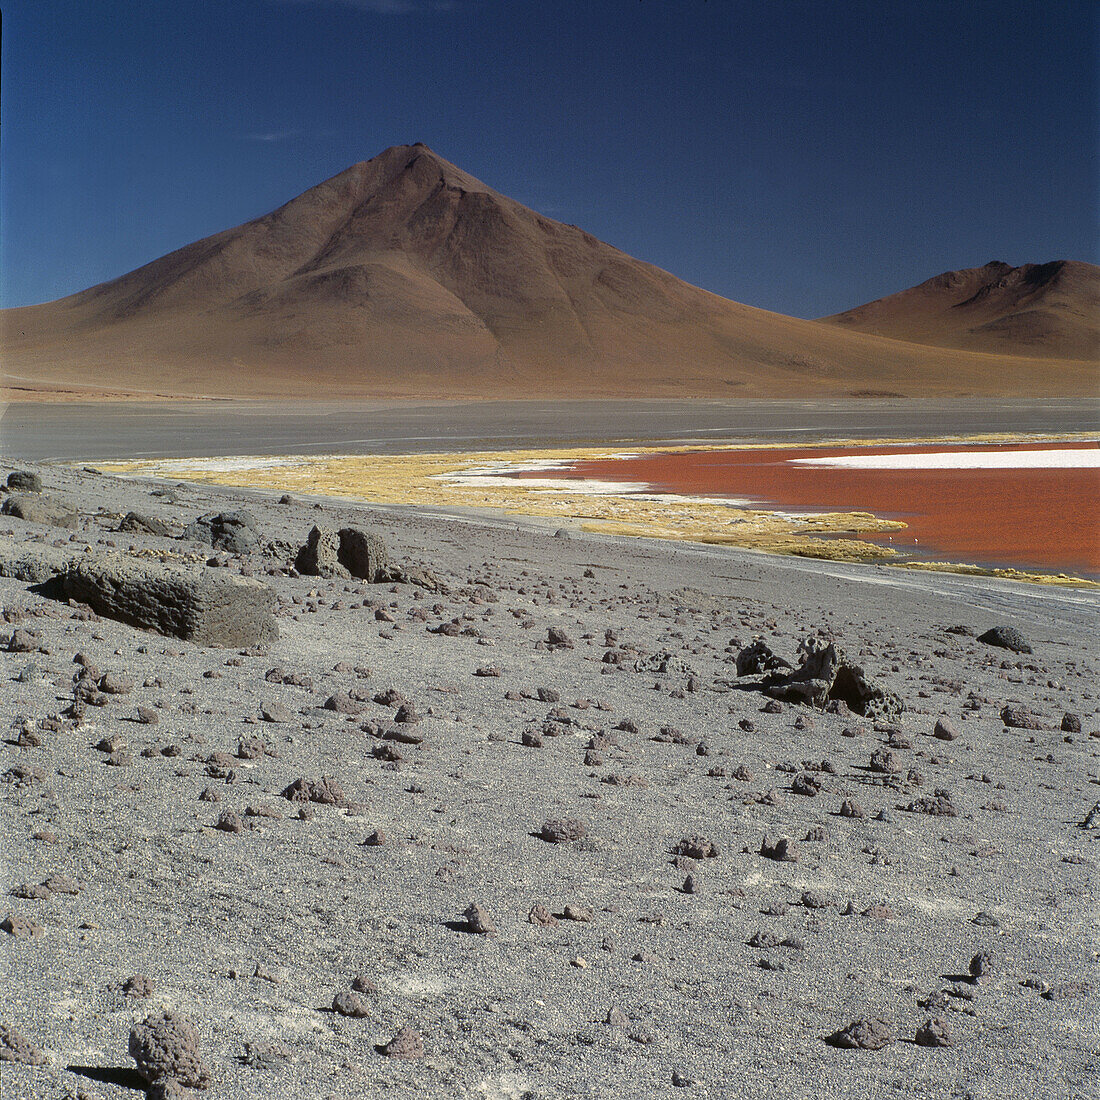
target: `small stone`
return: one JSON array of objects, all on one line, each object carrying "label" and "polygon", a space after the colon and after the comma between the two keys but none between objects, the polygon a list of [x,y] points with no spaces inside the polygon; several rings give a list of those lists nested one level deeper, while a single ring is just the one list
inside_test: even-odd
[{"label": "small stone", "polygon": [[497,930],[487,912],[480,905],[472,902],[463,913],[468,931],[475,934],[491,935],[496,934]]},{"label": "small stone", "polygon": [[902,807],[906,812],[945,817],[958,817],[958,812],[948,791],[941,789],[937,789],[933,796],[927,796],[914,800]]},{"label": "small stone", "polygon": [[1060,727],[1063,732],[1072,733],[1080,733],[1082,729],[1082,721],[1080,715],[1070,712],[1066,712],[1061,719]]},{"label": "small stone", "polygon": [[991,954],[987,951],[981,951],[972,957],[968,969],[972,979],[977,983],[990,980],[995,970],[994,961]]},{"label": "small stone", "polygon": [[48,1060],[47,1056],[11,1025],[5,1022],[0,1022],[0,1062],[13,1062],[33,1066],[39,1066],[47,1064]]},{"label": "small stone", "polygon": [[702,883],[700,878],[696,874],[690,873],[685,877],[682,889],[685,894],[696,895],[702,893]]},{"label": "small stone", "polygon": [[884,749],[880,749],[873,753],[870,759],[870,770],[877,773],[888,774],[897,773],[903,771],[903,766],[894,753]]},{"label": "small stone", "polygon": [[106,673],[99,680],[99,690],[108,695],[119,695],[131,693],[134,685],[132,680],[120,674]]},{"label": "small stone", "polygon": [[915,1032],[915,1042],[918,1046],[943,1048],[954,1046],[954,1039],[945,1021],[941,1018],[929,1018]]},{"label": "small stone", "polygon": [[770,931],[764,930],[759,930],[748,940],[748,945],[755,948],[769,948],[777,946],[781,941],[780,937]]},{"label": "small stone", "polygon": [[365,709],[363,704],[353,698],[347,692],[341,692],[328,697],[323,704],[323,708],[339,714],[352,715],[360,714]]},{"label": "small stone", "polygon": [[60,894],[74,896],[81,892],[81,886],[70,876],[60,873],[54,873],[46,878],[42,884],[51,894]]},{"label": "small stone", "polygon": [[151,1084],[168,1077],[189,1088],[207,1088],[210,1082],[210,1072],[199,1056],[199,1035],[193,1024],[185,1018],[167,1011],[160,1014],[147,1016],[142,1023],[133,1025],[129,1039],[129,1053],[137,1064],[138,1073]]},{"label": "small stone", "polygon": [[303,802],[312,802],[333,805],[343,805],[346,801],[346,797],[340,784],[330,775],[317,780],[309,779],[303,777],[296,780],[283,790],[282,796],[290,801]]},{"label": "small stone", "polygon": [[387,1057],[410,1060],[424,1057],[425,1051],[423,1039],[419,1031],[409,1025],[401,1029],[391,1040],[379,1048],[379,1052]]},{"label": "small stone", "polygon": [[215,827],[219,830],[236,834],[242,833],[245,829],[245,825],[240,816],[234,812],[230,811],[225,811],[219,817]]},{"label": "small stone", "polygon": [[945,716],[941,716],[935,723],[933,734],[938,739],[945,741],[952,741],[957,739],[960,735],[959,731],[951,721]]},{"label": "small stone", "polygon": [[273,971],[262,963],[257,963],[254,969],[252,977],[265,981],[271,984],[280,984],[281,980],[278,974]]},{"label": "small stone", "polygon": [[849,1049],[880,1050],[892,1044],[895,1038],[892,1025],[886,1019],[879,1017],[861,1017],[828,1037],[827,1042],[834,1046]]},{"label": "small stone", "polygon": [[542,839],[550,843],[562,843],[581,839],[587,835],[587,827],[580,820],[572,818],[552,819],[545,822],[542,826],[539,834]]},{"label": "small stone", "polygon": [[1046,724],[1041,717],[1030,712],[1026,707],[1006,705],[1001,710],[1000,717],[1003,724],[1009,728],[1033,730],[1038,730],[1046,728]]},{"label": "small stone", "polygon": [[547,640],[546,644],[551,648],[562,648],[573,649],[575,644],[568,634],[562,629],[558,627],[550,627],[547,633]]},{"label": "small stone", "polygon": [[810,773],[800,773],[792,783],[792,791],[797,794],[809,797],[815,797],[824,786],[820,778]]},{"label": "small stone", "polygon": [[590,907],[579,905],[567,904],[564,908],[562,915],[564,919],[577,922],[591,922],[594,918],[594,912]]},{"label": "small stone", "polygon": [[0,923],[0,929],[17,939],[24,939],[35,938],[42,935],[43,930],[40,925],[18,914],[10,913]]},{"label": "small stone", "polygon": [[693,859],[716,858],[719,854],[719,848],[708,838],[695,833],[681,839],[672,851],[674,855],[686,856]]},{"label": "small stone", "polygon": [[528,923],[534,924],[540,926],[554,926],[558,925],[559,921],[550,911],[547,907],[540,903],[533,906],[528,915]]},{"label": "small stone", "polygon": [[864,811],[858,802],[854,800],[847,799],[842,802],[839,811],[839,816],[852,819],[863,819],[865,815]]},{"label": "small stone", "polygon": [[762,841],[760,856],[782,862],[798,862],[799,858],[792,840],[782,837],[773,844],[769,844],[767,840]]},{"label": "small stone", "polygon": [[351,989],[356,992],[373,994],[377,992],[377,986],[368,976],[361,974],[355,977],[351,983]]},{"label": "small stone", "polygon": [[1081,981],[1073,981],[1048,988],[1041,993],[1042,998],[1054,1002],[1083,997],[1091,993],[1091,988],[1088,983]]},{"label": "small stone", "polygon": [[262,720],[271,723],[283,724],[292,722],[294,717],[288,709],[276,701],[265,701],[260,704],[260,716]]},{"label": "small stone", "polygon": [[362,1018],[370,1015],[370,1011],[364,1002],[354,992],[343,991],[336,994],[333,999],[332,1006],[333,1011],[340,1015],[347,1017]]}]

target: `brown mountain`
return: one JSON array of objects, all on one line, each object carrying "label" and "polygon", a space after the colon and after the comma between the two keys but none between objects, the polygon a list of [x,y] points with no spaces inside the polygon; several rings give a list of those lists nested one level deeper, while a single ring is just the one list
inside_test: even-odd
[{"label": "brown mountain", "polygon": [[851,330],[930,345],[954,347],[992,353],[1078,359],[1100,359],[1100,267],[1074,260],[1016,266],[994,261],[982,267],[943,273],[914,287],[822,320]]},{"label": "brown mountain", "polygon": [[272,213],[176,251],[128,274],[57,302],[5,311],[0,318],[8,391],[20,395],[54,391],[308,397],[355,396],[794,396],[878,392],[905,394],[1092,392],[1095,364],[1021,358],[1012,362],[950,349],[930,349],[754,309],[697,289],[570,226],[550,220],[505,197],[420,145],[394,147],[309,190]]}]

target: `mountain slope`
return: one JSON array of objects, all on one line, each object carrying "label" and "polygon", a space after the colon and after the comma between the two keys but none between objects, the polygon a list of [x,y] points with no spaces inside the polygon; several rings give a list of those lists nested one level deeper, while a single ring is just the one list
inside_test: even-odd
[{"label": "mountain slope", "polygon": [[1073,260],[1014,267],[999,261],[977,268],[946,272],[912,288],[822,320],[851,330],[932,345],[956,347],[991,353],[1086,359],[1100,358],[1100,267]]},{"label": "mountain slope", "polygon": [[0,314],[6,374],[11,388],[252,396],[801,396],[822,393],[1089,392],[1089,365],[1019,360],[1006,372],[1000,362],[951,350],[937,351],[758,310],[710,294],[625,254],[577,228],[548,219],[498,193],[421,145],[394,147],[316,186],[268,215],[184,247],[122,277],[61,300]]}]

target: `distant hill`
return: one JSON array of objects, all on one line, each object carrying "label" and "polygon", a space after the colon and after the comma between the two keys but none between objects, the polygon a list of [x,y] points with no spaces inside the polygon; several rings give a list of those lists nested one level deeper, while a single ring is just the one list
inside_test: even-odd
[{"label": "distant hill", "polygon": [[421,145],[395,146],[311,189],[269,214],[178,250],[123,276],[61,300],[0,313],[3,364],[9,391],[21,396],[42,392],[296,397],[369,396],[445,397],[740,396],[800,397],[830,394],[1091,393],[1095,365],[1021,358],[1011,363],[958,350],[929,348],[763,311],[715,296],[603,243],[577,227],[553,221],[502,195]]},{"label": "distant hill", "polygon": [[989,353],[1077,359],[1100,359],[1100,267],[1081,262],[1063,260],[1015,267],[994,261],[982,267],[943,273],[917,286],[822,320],[851,330],[930,345],[961,348]]}]

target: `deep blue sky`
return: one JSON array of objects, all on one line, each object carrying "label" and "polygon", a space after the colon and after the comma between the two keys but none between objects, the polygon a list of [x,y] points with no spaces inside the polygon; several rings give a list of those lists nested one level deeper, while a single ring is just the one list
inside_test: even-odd
[{"label": "deep blue sky", "polygon": [[47,300],[117,276],[176,247],[259,215],[388,145],[420,140],[498,190],[727,298],[806,317],[837,311],[957,267],[1070,258],[1098,262],[1098,13],[1096,0],[897,0],[538,0],[15,0],[4,5],[0,295],[5,306]]}]

